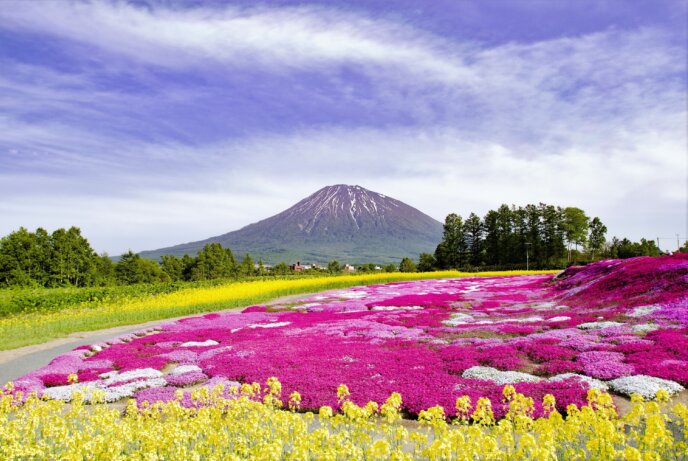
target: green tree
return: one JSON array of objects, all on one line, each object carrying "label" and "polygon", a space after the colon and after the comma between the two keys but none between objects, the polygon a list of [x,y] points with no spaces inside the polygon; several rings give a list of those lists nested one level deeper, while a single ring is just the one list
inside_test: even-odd
[{"label": "green tree", "polygon": [[542,246],[543,250],[542,257],[546,266],[553,267],[558,266],[566,254],[566,248],[564,244],[564,233],[562,221],[562,209],[548,204],[540,203],[538,207],[542,218],[541,230]]},{"label": "green tree", "polygon": [[563,219],[562,223],[563,225],[564,234],[568,247],[568,256],[567,261],[571,260],[572,245],[578,246],[586,242],[589,223],[589,219],[581,209],[574,207],[568,207],[563,209],[562,215]]},{"label": "green tree", "polygon": [[230,249],[224,248],[218,243],[206,244],[198,254],[195,260],[195,264],[191,270],[191,280],[208,280],[222,278],[234,277],[238,276],[239,270],[235,259]]},{"label": "green tree", "polygon": [[72,227],[67,230],[58,228],[51,236],[52,246],[52,256],[50,264],[52,284],[59,286],[64,285],[84,286],[92,284],[95,277],[96,260],[97,256],[87,240],[81,234],[80,229]]},{"label": "green tree", "polygon": [[484,244],[484,258],[487,265],[494,266],[500,264],[501,260],[500,256],[500,234],[498,226],[498,216],[496,210],[489,210],[483,220],[483,224],[485,233]]},{"label": "green tree", "polygon": [[399,271],[402,272],[416,272],[416,266],[414,262],[409,258],[408,257],[404,257],[401,261],[399,267]]},{"label": "green tree", "polygon": [[340,263],[336,260],[333,260],[329,262],[327,267],[327,271],[332,274],[338,274],[342,272],[342,267]]},{"label": "green tree", "polygon": [[258,267],[256,271],[256,275],[261,276],[265,276],[266,274],[266,270],[263,262],[262,259],[259,259],[258,263]]},{"label": "green tree", "polygon": [[162,255],[160,264],[161,268],[167,275],[171,281],[177,281],[184,280],[184,272],[185,266],[184,261],[180,258],[173,255]]},{"label": "green tree", "polygon": [[116,285],[115,265],[110,257],[105,253],[104,253],[96,258],[94,263],[95,267],[95,274],[94,285],[101,286]]},{"label": "green tree", "polygon": [[484,227],[480,218],[474,213],[470,213],[469,217],[465,220],[464,227],[465,240],[468,253],[468,262],[473,266],[479,266],[482,264],[482,260],[484,232]]},{"label": "green tree", "polygon": [[240,265],[239,272],[242,276],[247,277],[253,276],[255,274],[255,270],[254,263],[250,255],[246,253]]},{"label": "green tree", "polygon": [[464,224],[461,216],[455,213],[451,213],[445,218],[443,239],[444,247],[446,253],[443,257],[446,263],[449,268],[458,268],[464,266],[467,260],[467,245]]},{"label": "green tree", "polygon": [[389,264],[388,264],[383,267],[383,271],[386,273],[392,273],[397,271],[397,267],[395,264],[391,263]]},{"label": "green tree", "polygon": [[21,226],[20,229],[11,233],[0,240],[0,281],[7,286],[24,286],[39,285],[34,277],[37,267],[41,266],[33,259],[34,253],[33,249],[36,244],[36,240],[35,235]]},{"label": "green tree", "polygon": [[419,256],[419,262],[417,268],[418,272],[430,272],[434,270],[436,262],[435,258],[432,254],[426,253],[421,253]]},{"label": "green tree", "polygon": [[598,217],[594,217],[590,222],[589,226],[588,247],[592,259],[594,259],[595,255],[601,253],[604,247],[607,228]]},{"label": "green tree", "polygon": [[682,246],[677,250],[680,253],[688,253],[688,240],[686,240]]},{"label": "green tree", "polygon": [[274,266],[272,269],[272,274],[277,275],[286,275],[290,273],[290,269],[288,265],[283,261]]},{"label": "green tree", "polygon": [[168,275],[162,270],[157,262],[143,258],[139,255],[134,253],[131,250],[122,255],[115,267],[115,273],[118,283],[125,285],[141,283],[151,283],[169,281]]}]

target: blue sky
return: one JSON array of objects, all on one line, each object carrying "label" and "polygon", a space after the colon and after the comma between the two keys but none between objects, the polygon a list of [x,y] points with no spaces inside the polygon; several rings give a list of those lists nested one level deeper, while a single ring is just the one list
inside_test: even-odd
[{"label": "blue sky", "polygon": [[0,11],[0,235],[19,228],[79,226],[98,252],[152,249],[220,234],[273,215],[327,184],[356,184],[398,198],[442,221],[448,212],[483,214],[502,203],[546,203],[580,207],[606,222],[610,234],[634,238],[674,237],[661,245],[674,246],[676,232],[686,239],[688,174],[686,76],[686,3],[681,0],[624,1],[476,0],[382,0],[340,1],[130,2],[3,1]]}]

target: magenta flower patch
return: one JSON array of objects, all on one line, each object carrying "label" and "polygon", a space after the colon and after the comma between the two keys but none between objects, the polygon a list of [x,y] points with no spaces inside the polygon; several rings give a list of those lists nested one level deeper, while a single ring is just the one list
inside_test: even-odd
[{"label": "magenta flower patch", "polygon": [[[274,375],[282,382],[284,395],[299,390],[303,409],[316,409],[323,405],[337,406],[336,386],[347,383],[355,403],[382,402],[393,392],[401,392],[406,411],[412,414],[439,403],[452,415],[456,397],[468,394],[474,401],[484,396],[500,402],[502,385],[513,377],[516,389],[537,399],[546,393],[553,393],[562,412],[569,403],[584,404],[586,387],[596,379],[606,381],[628,376],[644,375],[688,385],[688,295],[685,282],[688,272],[688,255],[599,262],[581,268],[571,267],[553,281],[552,276],[525,276],[429,280],[350,288],[311,295],[296,304],[249,307],[240,313],[221,312],[164,323],[159,327],[88,348],[82,347],[54,359],[50,364],[15,381],[18,390],[33,391],[68,400],[72,391],[104,388],[112,400],[134,396],[139,402],[173,399],[179,387],[261,382]],[[79,375],[77,385],[66,382],[71,373]],[[181,401],[192,406],[188,388]]]}]

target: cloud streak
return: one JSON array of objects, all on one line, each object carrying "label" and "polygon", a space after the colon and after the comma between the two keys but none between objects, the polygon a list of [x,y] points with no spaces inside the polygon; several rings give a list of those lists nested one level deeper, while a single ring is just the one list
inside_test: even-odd
[{"label": "cloud streak", "polygon": [[[18,2],[0,12],[0,33],[13,37],[15,46],[0,51],[0,141],[0,215],[0,234],[21,226],[80,224],[100,249],[116,253],[131,247],[139,251],[229,231],[277,212],[323,185],[341,182],[358,184],[400,198],[441,220],[447,212],[483,212],[503,202],[546,202],[580,206],[606,220],[612,233],[637,237],[686,231],[686,81],[685,44],[676,38],[686,31],[652,26],[612,28],[542,40],[510,40],[489,44],[415,26],[413,19],[333,6],[259,7],[143,8],[124,3],[51,3]],[[50,57],[26,43],[43,42]],[[117,237],[109,231],[115,222],[121,223]],[[631,202],[638,212],[627,212]]]}]

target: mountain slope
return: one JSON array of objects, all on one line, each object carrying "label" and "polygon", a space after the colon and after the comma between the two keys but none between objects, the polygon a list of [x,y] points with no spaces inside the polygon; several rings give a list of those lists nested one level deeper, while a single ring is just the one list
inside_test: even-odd
[{"label": "mountain slope", "polygon": [[204,240],[141,253],[143,257],[156,258],[164,254],[195,254],[207,243],[219,243],[232,249],[236,255],[251,254],[254,259],[260,258],[269,263],[283,261],[326,262],[334,259],[351,263],[376,262],[380,263],[397,262],[404,256],[416,257],[420,252],[432,252],[442,237],[442,224],[414,208],[390,197],[357,186],[335,185],[323,188],[281,213],[238,230]]}]

